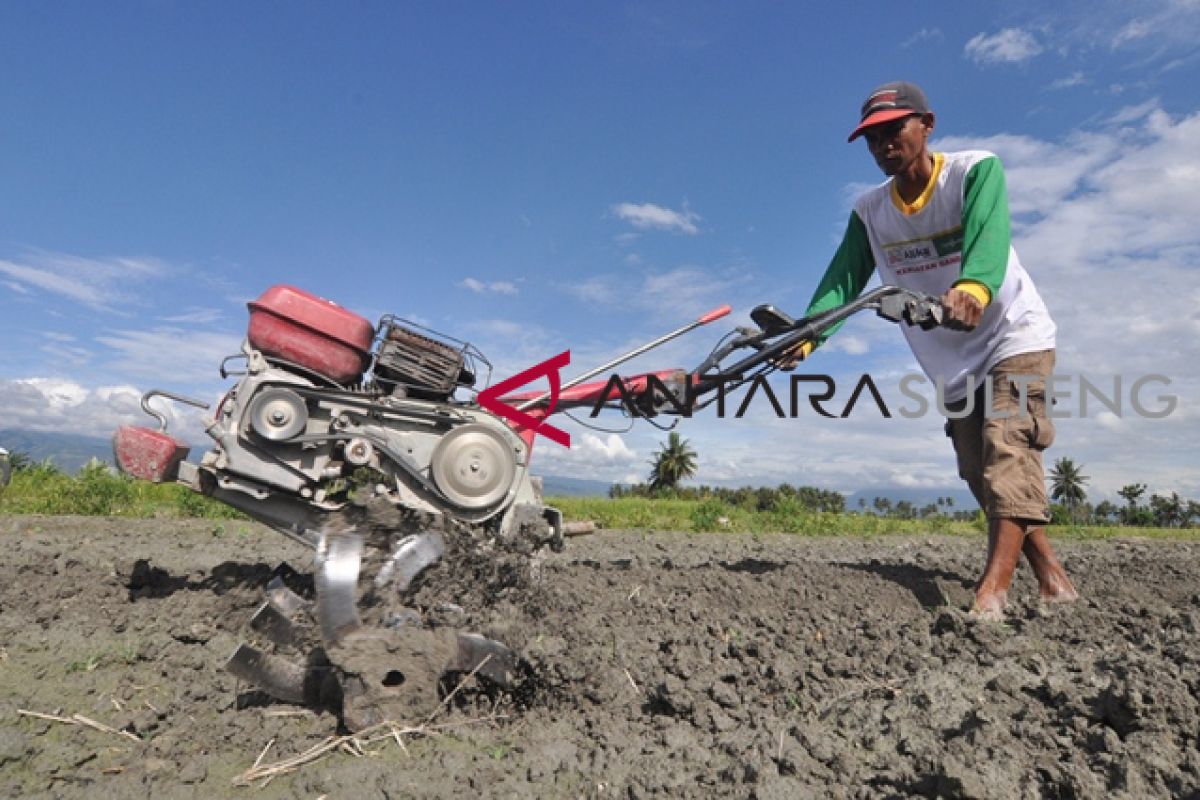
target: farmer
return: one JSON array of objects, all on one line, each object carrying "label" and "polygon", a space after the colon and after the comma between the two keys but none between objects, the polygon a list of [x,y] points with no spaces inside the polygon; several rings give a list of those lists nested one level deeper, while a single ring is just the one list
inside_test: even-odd
[{"label": "farmer", "polygon": [[[871,156],[889,179],[856,200],[843,240],[819,284],[806,312],[810,315],[854,300],[877,269],[883,282],[942,297],[945,325],[936,329],[903,328],[914,355],[935,386],[941,386],[948,418],[946,432],[953,442],[959,470],[989,520],[987,565],[976,587],[972,614],[985,620],[1001,620],[1014,570],[1022,551],[1030,563],[1045,602],[1074,601],[1078,595],[1053,550],[1043,528],[1049,517],[1041,452],[1053,441],[1054,429],[1046,410],[1045,380],[1054,367],[1056,326],[1010,242],[1010,222],[1003,169],[996,155],[983,151],[934,153],[927,146],[936,121],[922,90],[910,82],[892,82],[875,89],[862,105],[860,122],[848,139],[865,138]],[[790,369],[837,329],[815,342],[803,342],[783,363]],[[985,379],[992,381],[992,409],[985,408]]]}]

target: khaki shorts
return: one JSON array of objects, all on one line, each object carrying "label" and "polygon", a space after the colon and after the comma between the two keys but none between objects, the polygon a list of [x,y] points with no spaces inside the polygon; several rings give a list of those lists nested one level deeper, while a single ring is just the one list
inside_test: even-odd
[{"label": "khaki shorts", "polygon": [[[1055,350],[1015,355],[998,363],[991,369],[993,412],[985,415],[985,389],[981,386],[975,395],[971,413],[960,419],[947,419],[946,430],[954,445],[960,475],[967,483],[988,518],[1011,518],[1040,522],[1050,521],[1042,453],[1054,440],[1054,427],[1047,410],[1046,379],[1052,372],[1055,361]],[[965,411],[967,403],[965,399],[957,404],[946,404],[951,413]],[[1025,383],[1025,405],[1020,407],[1020,383]]]}]

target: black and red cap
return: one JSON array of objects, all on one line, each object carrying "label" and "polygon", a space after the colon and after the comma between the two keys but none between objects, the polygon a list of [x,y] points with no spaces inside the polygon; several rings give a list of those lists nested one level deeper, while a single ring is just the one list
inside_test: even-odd
[{"label": "black and red cap", "polygon": [[873,90],[862,106],[860,123],[851,134],[848,141],[852,141],[862,134],[866,128],[916,114],[924,114],[931,113],[928,102],[923,91],[916,84],[900,81],[886,83]]}]

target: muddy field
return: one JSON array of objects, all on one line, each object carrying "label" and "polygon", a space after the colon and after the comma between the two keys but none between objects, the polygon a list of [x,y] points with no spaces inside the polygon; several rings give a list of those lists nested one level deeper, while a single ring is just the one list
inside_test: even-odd
[{"label": "muddy field", "polygon": [[218,669],[246,633],[243,622],[263,598],[261,588],[282,561],[307,571],[307,551],[265,528],[238,522],[4,517],[0,519],[0,795],[14,797],[761,797],[1200,797],[1200,544],[1152,542],[1060,543],[1064,561],[1086,599],[1071,607],[1039,608],[1027,569],[1018,574],[1015,608],[1005,625],[971,623],[963,612],[982,556],[982,541],[949,538],[815,539],[606,531],[570,541],[565,552],[545,559],[535,583],[504,586],[478,575],[489,596],[462,603],[471,626],[519,647],[535,671],[515,700],[466,685],[423,734],[370,743],[361,757],[341,749],[265,784],[234,785],[269,745],[260,768],[304,751],[337,732],[337,717],[272,702]]}]

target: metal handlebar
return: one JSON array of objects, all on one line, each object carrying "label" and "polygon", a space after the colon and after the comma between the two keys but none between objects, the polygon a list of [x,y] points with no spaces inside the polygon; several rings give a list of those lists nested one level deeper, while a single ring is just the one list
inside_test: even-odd
[{"label": "metal handlebar", "polygon": [[[944,310],[939,298],[924,293],[895,286],[881,286],[844,305],[798,320],[792,320],[769,306],[759,306],[752,315],[760,325],[759,331],[738,329],[739,335],[717,348],[692,372],[693,396],[697,397],[722,385],[729,389],[728,376],[741,376],[758,367],[765,373],[779,368],[774,363],[787,352],[806,341],[815,341],[825,332],[862,310],[874,308],[879,316],[894,322],[903,322],[927,330],[942,324]],[[753,353],[715,375],[709,372],[733,352],[751,348]]]}]

